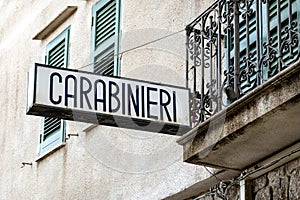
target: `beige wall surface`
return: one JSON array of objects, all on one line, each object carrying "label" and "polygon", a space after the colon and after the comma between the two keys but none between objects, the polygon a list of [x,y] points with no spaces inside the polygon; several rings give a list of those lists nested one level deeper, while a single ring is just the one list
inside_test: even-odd
[{"label": "beige wall surface", "polygon": [[[67,141],[65,146],[36,162],[38,154],[41,117],[26,115],[26,93],[27,72],[35,62],[44,63],[45,45],[54,38],[66,28],[71,25],[70,38],[69,67],[84,70],[90,70],[89,66],[83,67],[90,63],[91,25],[92,6],[98,1],[68,0],[64,1],[56,0],[47,1],[29,0],[23,1],[12,0],[0,2],[0,102],[1,109],[0,116],[0,199],[152,199],[160,199],[180,191],[198,181],[209,176],[202,168],[183,163],[182,158],[182,148],[175,142],[178,137],[146,132],[92,125],[76,122],[67,122],[67,134],[79,134],[79,137],[72,137]],[[123,0],[121,8],[121,52],[127,51],[121,54],[121,76],[176,85],[185,86],[185,45],[184,27],[206,7],[202,0],[176,0],[172,1],[162,0]],[[31,39],[64,10],[68,6],[77,6],[77,11],[48,36],[42,40]],[[167,38],[135,50],[128,50],[157,39],[168,35],[173,35]],[[28,162],[33,164],[21,168],[21,162]]]}]

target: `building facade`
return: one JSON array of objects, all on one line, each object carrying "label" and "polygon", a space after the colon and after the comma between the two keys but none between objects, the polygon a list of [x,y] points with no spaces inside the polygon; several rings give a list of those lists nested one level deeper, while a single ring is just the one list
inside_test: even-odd
[{"label": "building facade", "polygon": [[198,14],[198,1],[137,1],[103,0],[37,1],[12,1],[0,3],[0,35],[1,97],[1,113],[0,122],[2,129],[0,138],[1,144],[1,158],[0,199],[162,199],[180,191],[209,174],[200,167],[182,163],[182,149],[176,143],[177,137],[150,132],[108,127],[99,125],[62,120],[54,117],[42,117],[26,115],[27,87],[28,80],[27,73],[35,63],[47,64],[55,67],[82,70],[104,75],[110,75],[185,87],[185,36],[183,31],[186,24]]},{"label": "building facade", "polygon": [[[194,92],[192,99],[192,120],[194,128],[177,141],[184,147],[184,161],[191,163],[213,167],[218,170],[214,172],[212,184],[208,179],[194,185],[191,191],[204,191],[195,199],[299,199],[299,119],[299,57],[300,53],[299,38],[299,1],[290,0],[284,1],[230,1],[222,0],[211,4],[206,10],[187,26],[187,69],[191,69],[189,76],[193,81],[189,82]],[[223,178],[227,174],[232,178]],[[184,196],[188,191],[180,193]]]}]

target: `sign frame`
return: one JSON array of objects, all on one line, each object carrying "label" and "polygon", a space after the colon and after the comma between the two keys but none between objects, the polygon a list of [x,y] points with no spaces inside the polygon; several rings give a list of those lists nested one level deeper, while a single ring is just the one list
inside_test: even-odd
[{"label": "sign frame", "polygon": [[71,108],[60,107],[42,104],[37,101],[37,84],[38,68],[40,67],[52,69],[60,71],[66,71],[71,73],[75,73],[90,74],[99,76],[99,78],[104,77],[119,80],[138,82],[142,84],[148,84],[155,85],[159,87],[163,87],[174,88],[180,90],[185,90],[188,94],[187,100],[190,101],[190,89],[183,87],[156,83],[135,79],[121,77],[109,76],[104,76],[98,75],[94,73],[73,69],[59,68],[43,64],[35,63],[34,67],[28,72],[27,91],[27,106],[26,115],[34,115],[48,117],[53,117],[60,118],[66,120],[77,121],[97,124],[102,125],[146,131],[162,133],[172,135],[182,135],[191,129],[190,124],[190,109],[189,102],[187,102],[188,126],[186,122],[186,124],[174,123],[157,120],[150,119],[140,118],[124,115],[114,115],[113,113],[93,112]]}]

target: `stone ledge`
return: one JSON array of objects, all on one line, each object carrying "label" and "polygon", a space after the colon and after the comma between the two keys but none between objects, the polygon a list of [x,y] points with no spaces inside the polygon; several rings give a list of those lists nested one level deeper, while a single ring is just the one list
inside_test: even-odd
[{"label": "stone ledge", "polygon": [[33,37],[33,40],[42,40],[46,38],[56,29],[72,15],[74,14],[77,9],[77,6],[67,6],[67,8],[66,8],[57,15],[51,22],[38,33]]}]

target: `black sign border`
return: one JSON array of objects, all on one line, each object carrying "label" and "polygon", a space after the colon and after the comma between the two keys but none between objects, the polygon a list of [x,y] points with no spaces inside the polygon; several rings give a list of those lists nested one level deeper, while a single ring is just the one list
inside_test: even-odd
[{"label": "black sign border", "polygon": [[[33,96],[33,100],[32,105],[27,105],[27,114],[41,116],[40,112],[46,117],[53,117],[60,118],[66,120],[85,122],[90,123],[92,122],[101,125],[139,130],[146,131],[157,132],[172,135],[182,135],[192,129],[189,126],[157,121],[150,120],[131,117],[122,116],[110,114],[77,110],[66,108],[36,104],[36,86],[37,70],[38,66],[56,69],[58,68],[53,66],[37,63],[35,63],[34,68],[34,77]],[[105,76],[114,78],[140,82],[145,83],[182,89],[187,90],[190,95],[190,89],[185,87],[175,86],[147,81],[129,78],[123,77],[109,76]],[[95,75],[95,73],[74,69],[59,68],[59,70],[69,71]],[[162,127],[161,130],[156,130],[158,129],[154,127]],[[131,120],[135,123],[128,123],[128,120]],[[76,112],[76,118],[73,117]],[[151,126],[147,126],[147,125],[151,123]],[[189,113],[190,115],[190,108]],[[27,95],[28,98],[28,92]]]}]

